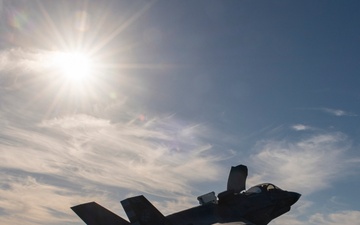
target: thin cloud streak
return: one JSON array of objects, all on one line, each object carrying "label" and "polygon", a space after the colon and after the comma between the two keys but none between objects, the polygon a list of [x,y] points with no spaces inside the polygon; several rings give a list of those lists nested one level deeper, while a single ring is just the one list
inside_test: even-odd
[{"label": "thin cloud streak", "polygon": [[[191,197],[195,191],[192,184],[205,181],[214,181],[220,173],[220,161],[230,157],[225,153],[213,154],[215,151],[208,141],[212,137],[211,130],[203,125],[181,121],[173,115],[156,118],[147,116],[142,121],[125,100],[111,101],[117,107],[113,108],[106,104],[94,115],[69,113],[53,118],[46,116],[49,105],[38,102],[32,91],[43,85],[34,81],[34,77],[49,77],[42,57],[50,52],[26,51],[19,48],[0,53],[1,63],[0,67],[3,83],[1,91],[5,93],[1,97],[3,110],[0,114],[3,128],[0,132],[0,158],[1,162],[0,173],[4,173],[4,178],[1,182],[1,196],[9,196],[0,201],[0,213],[4,214],[0,222],[6,224],[23,224],[24,220],[31,224],[37,224],[41,221],[53,221],[54,224],[78,221],[69,209],[70,206],[89,201],[99,201],[112,209],[120,208],[114,198],[122,199],[130,193],[137,194],[150,194],[168,214],[194,204],[196,200]],[[29,201],[25,193],[26,180],[30,180],[34,187],[44,195],[33,194]],[[25,215],[19,216],[16,222],[10,218],[15,214],[26,213],[31,203],[38,214],[32,219]],[[54,212],[67,214],[61,219],[53,216]],[[10,205],[11,201],[26,206],[17,208]],[[36,201],[37,198],[47,199],[52,201]],[[21,175],[22,181],[15,179]],[[18,186],[23,192],[16,191]],[[5,184],[12,183],[11,187]]]},{"label": "thin cloud streak", "polygon": [[[14,48],[12,49],[8,49],[0,52],[0,71],[3,72],[17,71],[18,72],[38,72],[43,71],[49,68],[49,64],[45,62],[47,62],[47,54],[52,53],[49,51],[30,49],[26,50],[19,48]],[[1,73],[1,76],[8,75],[5,73]]]},{"label": "thin cloud streak", "polygon": [[310,130],[314,129],[310,126],[309,126],[302,124],[296,124],[290,127],[292,128],[292,129],[296,131],[301,131]]},{"label": "thin cloud streak", "polygon": [[55,221],[61,223],[66,223],[74,221],[67,206],[69,202],[73,202],[75,199],[80,200],[86,200],[86,198],[80,196],[76,196],[67,189],[48,184],[42,183],[40,178],[36,178],[32,176],[22,176],[18,173],[15,177],[8,174],[2,174],[1,181],[2,184],[7,184],[7,186],[0,188],[0,194],[1,198],[0,203],[0,208],[3,209],[3,215],[0,219],[1,224],[23,224],[25,220],[27,224],[39,224],[45,221]]},{"label": "thin cloud streak", "polygon": [[335,116],[357,116],[356,114],[349,112],[343,111],[345,110],[337,109],[323,108],[322,110],[327,113],[331,114]]},{"label": "thin cloud streak", "polygon": [[310,217],[310,224],[319,225],[336,225],[340,224],[349,225],[358,224],[360,220],[360,211],[355,211],[348,210],[350,211],[342,211],[333,213],[326,215],[320,213],[314,214],[314,215]]},{"label": "thin cloud streak", "polygon": [[311,107],[309,108],[300,108],[298,109],[306,110],[319,111],[325,113],[329,115],[340,117],[347,117],[345,116],[351,117],[355,117],[359,115],[353,112],[348,111],[341,109],[332,108],[324,107]]},{"label": "thin cloud streak", "polygon": [[329,114],[340,117],[343,116],[357,116],[357,114],[350,112],[349,112],[339,109],[325,108],[321,108],[322,111]]},{"label": "thin cloud streak", "polygon": [[347,138],[343,134],[337,133],[331,133],[327,134],[318,134],[306,139],[295,142],[283,141],[265,141],[258,143],[259,152],[251,156],[251,163],[258,173],[249,179],[249,183],[255,184],[259,182],[271,181],[286,189],[291,188],[306,195],[331,186],[331,182],[339,178],[339,175],[344,176],[348,170],[357,164],[350,163],[351,159],[346,158],[346,153],[350,147]]},{"label": "thin cloud streak", "polygon": [[[68,207],[79,203],[101,199],[105,202],[113,201],[111,190],[119,190],[124,196],[118,196],[119,200],[125,197],[127,192],[136,190],[136,194],[145,193],[165,199],[164,203],[158,205],[168,208],[165,212],[173,212],[194,202],[190,200],[193,182],[211,181],[219,176],[219,163],[224,157],[208,154],[212,147],[202,140],[200,132],[206,127],[193,125],[183,126],[178,123],[174,117],[169,117],[163,120],[160,118],[145,126],[140,123],[112,123],[108,120],[97,118],[87,115],[75,115],[51,120],[46,120],[33,127],[23,128],[9,126],[2,130],[1,135],[6,138],[0,141],[0,159],[2,163],[0,170],[7,175],[8,181],[2,180],[2,184],[10,183],[16,185],[14,180],[17,176],[5,171],[14,170],[25,175],[24,183],[29,181],[34,189],[27,189],[33,194],[30,200],[22,197],[26,195],[13,186],[3,188],[1,196],[10,196],[1,202],[1,206],[9,216],[14,214],[15,206],[8,205],[11,200],[27,208],[31,203],[34,210],[38,210],[39,215],[32,219],[33,223],[51,219],[51,214],[48,209],[67,213],[66,219],[72,218]],[[66,186],[59,186],[58,182],[41,183],[41,177],[55,177]],[[83,191],[90,190],[103,190],[89,196],[79,193],[79,189]],[[39,197],[43,199],[50,199],[52,203],[35,200]],[[31,190],[41,191],[46,197],[31,192]],[[20,190],[25,191],[26,184],[19,183]],[[11,221],[6,215],[1,218],[2,222]],[[20,207],[16,214],[28,212]],[[21,216],[19,222],[28,218]],[[66,199],[62,198],[62,193],[66,193]],[[59,222],[58,218],[52,219]]]},{"label": "thin cloud streak", "polygon": [[[312,224],[316,225],[329,224],[343,224],[350,225],[359,222],[359,211],[346,211],[329,214],[313,214],[310,209],[315,204],[307,197],[311,194],[325,189],[331,186],[333,182],[345,176],[354,176],[354,168],[358,167],[359,158],[349,158],[346,153],[352,148],[351,143],[345,135],[341,133],[317,133],[307,138],[296,141],[280,140],[268,140],[259,142],[256,147],[257,153],[250,156],[251,165],[255,171],[255,175],[249,175],[248,183],[252,185],[265,182],[271,182],[286,190],[297,191],[303,195],[299,202],[293,206],[291,212],[271,222],[277,225],[295,224],[300,225]],[[304,216],[308,217],[304,221]]]}]

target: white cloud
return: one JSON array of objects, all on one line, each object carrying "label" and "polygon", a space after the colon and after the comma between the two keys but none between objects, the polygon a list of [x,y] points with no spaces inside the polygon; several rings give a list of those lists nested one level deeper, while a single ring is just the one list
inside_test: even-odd
[{"label": "white cloud", "polygon": [[[82,114],[74,114],[41,121],[41,118],[51,118],[55,110],[75,111],[85,102],[94,103],[90,101],[79,102],[73,101],[76,110],[65,104],[68,99],[62,96],[63,92],[56,93],[56,87],[49,84],[45,78],[39,82],[31,76],[48,76],[44,56],[49,52],[27,51],[18,48],[0,53],[1,89],[5,94],[1,95],[2,110],[0,114],[2,128],[0,132],[0,173],[4,173],[4,179],[0,181],[0,215],[5,212],[0,219],[1,224],[29,224],[40,224],[40,220],[54,223],[67,223],[69,218],[82,222],[68,209],[72,205],[94,200],[104,204],[112,210],[122,207],[113,198],[115,194],[119,201],[129,193],[138,194],[152,194],[162,208],[166,214],[195,203],[193,184],[217,179],[221,170],[218,162],[226,158],[226,153],[214,154],[213,147],[204,139],[211,138],[208,127],[202,125],[180,121],[174,116],[167,116],[160,118],[152,118],[148,115],[142,120],[132,114],[133,110],[124,105],[124,101],[117,101],[119,98],[101,102],[104,107],[99,107],[97,115],[103,115],[98,117]],[[13,220],[14,216],[25,212],[33,215],[33,211],[26,211],[31,205],[38,213],[31,219],[29,214],[20,216]],[[64,220],[52,217],[51,212],[66,212],[72,216],[63,216]],[[101,97],[109,98],[107,88],[102,88]],[[116,104],[116,109],[109,108],[109,102]],[[32,184],[31,188],[25,188],[27,180]],[[15,179],[21,173],[24,180]],[[11,188],[1,188],[10,183]],[[50,90],[55,93],[49,94],[45,90]],[[19,204],[12,207],[11,202]],[[54,177],[58,182],[51,182]],[[42,192],[36,195],[35,190]],[[80,188],[85,194],[79,193]],[[60,193],[66,193],[65,197]]]},{"label": "white cloud", "polygon": [[289,213],[282,216],[278,218],[271,222],[271,224],[278,225],[286,225],[290,224],[299,225],[339,225],[339,224],[346,225],[351,225],[358,224],[360,220],[360,211],[354,210],[350,210],[346,211],[340,211],[327,214],[320,213],[316,213],[312,215],[307,219],[301,219],[292,213]]},{"label": "white cloud", "polygon": [[285,214],[271,222],[272,225],[290,225],[288,224],[295,225],[307,225],[307,222],[299,220],[296,216]]},{"label": "white cloud", "polygon": [[[115,189],[119,201],[131,192],[133,196],[142,193],[148,193],[160,198],[153,203],[165,214],[189,207],[196,201],[192,196],[194,183],[218,179],[221,171],[219,161],[224,159],[224,152],[213,155],[213,147],[204,139],[209,139],[213,136],[205,125],[185,123],[174,116],[159,118],[144,117],[141,121],[135,115],[125,119],[115,110],[118,117],[117,122],[87,115],[76,115],[41,121],[37,126],[33,126],[29,119],[33,112],[18,108],[20,99],[10,97],[12,107],[5,107],[0,115],[2,128],[0,132],[0,174],[0,213],[5,214],[0,217],[0,224],[36,224],[51,220],[55,223],[69,223],[75,221],[82,223],[68,208],[75,204],[95,200],[115,212],[122,210],[117,200],[113,200]],[[248,183],[253,184],[270,181],[283,188],[307,194],[327,188],[341,174],[346,174],[346,168],[360,162],[359,158],[348,159],[345,155],[349,145],[345,136],[339,133],[317,134],[307,139],[294,142],[284,141],[266,141],[258,144],[259,151],[251,157],[251,165],[255,170],[251,172]],[[0,53],[0,68],[4,81],[1,87],[13,90],[28,88],[21,79],[10,74],[42,74],[46,69],[42,60],[44,55],[40,52],[14,49]],[[358,219],[358,211],[348,211],[329,215],[317,214],[311,217],[312,224],[334,224],[345,216]],[[295,206],[295,214],[288,214],[274,221],[274,224],[303,224],[298,218],[307,207],[302,198]],[[322,111],[337,116],[357,116],[355,114],[336,109],[323,108]],[[303,124],[295,124],[291,128],[298,131],[313,129]],[[19,123],[12,119],[13,109],[17,109],[23,121]],[[30,105],[34,102],[27,99],[23,102]],[[126,111],[121,101],[121,110]],[[48,178],[57,178],[56,183]],[[9,174],[9,170],[17,171]],[[40,105],[33,104],[37,109]]]},{"label": "white cloud", "polygon": [[327,134],[319,134],[312,137],[295,142],[283,141],[264,141],[259,143],[257,147],[259,149],[258,153],[251,156],[252,164],[254,168],[259,173],[249,177],[249,183],[254,184],[261,182],[273,182],[283,188],[299,192],[303,194],[307,194],[315,192],[331,186],[331,183],[341,175],[343,177],[348,169],[355,165],[351,160],[346,157],[346,152],[350,146],[345,136],[339,133],[331,133]]},{"label": "white cloud", "polygon": [[161,209],[161,213],[165,215],[168,215],[178,211],[186,209],[194,206],[194,199],[196,199],[192,196],[182,196],[175,199],[162,201],[161,202],[157,201],[154,201],[152,202],[156,208]]},{"label": "white cloud", "polygon": [[345,111],[340,109],[323,108],[322,109],[323,111],[332,115],[337,116],[357,116],[357,114],[350,112]]},{"label": "white cloud", "polygon": [[314,129],[310,126],[309,126],[302,124],[296,124],[290,127],[293,128],[291,129],[298,131],[302,131]]},{"label": "white cloud", "polygon": [[52,223],[48,221],[55,221],[65,223],[72,221],[74,221],[68,206],[76,200],[86,200],[86,198],[79,196],[74,197],[71,193],[63,194],[69,191],[64,188],[42,183],[36,180],[36,178],[31,176],[20,176],[22,175],[13,176],[2,174],[0,181],[1,184],[7,184],[0,189],[0,208],[4,209],[3,213],[5,214],[0,217],[0,224],[27,224],[31,225],[40,224],[47,220],[51,225]]},{"label": "white cloud", "polygon": [[39,125],[41,127],[50,127],[54,128],[71,130],[72,129],[95,129],[109,127],[110,125],[110,121],[105,119],[97,118],[83,114],[84,115],[75,115],[71,117],[67,117],[66,119],[60,118],[62,119],[56,118],[49,120],[42,121]]},{"label": "white cloud", "polygon": [[358,224],[360,220],[360,211],[340,211],[342,212],[337,212],[326,215],[319,213],[315,214],[309,218],[311,219],[309,220],[310,224],[319,225],[340,225],[338,224],[347,225],[351,225]]},{"label": "white cloud", "polygon": [[0,52],[0,71],[8,72],[11,71],[20,71],[24,72],[29,71],[39,71],[47,69],[48,65],[49,64],[45,63],[47,59],[47,54],[50,52],[31,49],[24,50],[20,48],[14,48]]},{"label": "white cloud", "polygon": [[[223,160],[223,155],[209,154],[213,147],[203,140],[203,136],[207,129],[202,125],[184,125],[174,117],[156,118],[151,123],[141,122],[128,124],[124,122],[112,123],[106,120],[84,115],[76,115],[70,117],[66,117],[43,121],[37,127],[21,128],[9,125],[1,131],[0,150],[1,171],[6,174],[9,180],[0,182],[12,185],[10,189],[1,191],[0,196],[7,196],[0,206],[13,216],[17,206],[8,205],[11,201],[27,207],[30,203],[34,209],[41,213],[30,221],[34,222],[51,218],[45,208],[61,212],[70,212],[68,207],[88,201],[102,200],[108,204],[118,202],[113,200],[114,193],[109,190],[120,190],[119,200],[123,199],[128,191],[137,194],[147,193],[165,200],[159,205],[164,207],[166,212],[170,213],[195,203],[196,199],[192,197],[192,184],[205,181],[211,181],[219,177],[219,161]],[[23,182],[31,183],[30,188],[23,188],[25,184],[13,178],[22,173],[28,176]],[[80,188],[86,193],[94,192],[99,194],[88,196],[80,195],[76,190]],[[16,213],[27,212],[24,208],[20,207]],[[38,181],[42,177],[49,183],[44,184]],[[49,178],[57,178],[59,182],[47,181]],[[9,170],[17,171],[14,175],[8,174]],[[8,217],[3,215],[2,220],[6,221]],[[19,221],[28,219],[19,216]],[[42,193],[36,195],[35,190]],[[53,221],[60,222],[56,217]],[[65,199],[60,193],[65,193]]]},{"label": "white cloud", "polygon": [[251,166],[255,171],[255,175],[249,175],[248,183],[253,185],[259,183],[268,182],[272,182],[287,190],[299,192],[304,196],[293,206],[290,212],[274,220],[271,224],[280,225],[292,224],[299,225],[305,225],[309,224],[320,225],[325,224],[329,225],[342,224],[349,225],[358,223],[360,211],[347,211],[325,214],[319,213],[315,214],[309,209],[314,207],[315,203],[308,199],[309,194],[320,191],[332,185],[333,182],[345,176],[353,175],[354,168],[358,166],[359,158],[348,158],[347,153],[351,147],[351,143],[344,134],[338,133],[327,133],[323,134],[316,134],[310,137],[296,141],[280,140],[282,141],[271,140],[259,142],[257,145],[258,152],[251,156]]}]

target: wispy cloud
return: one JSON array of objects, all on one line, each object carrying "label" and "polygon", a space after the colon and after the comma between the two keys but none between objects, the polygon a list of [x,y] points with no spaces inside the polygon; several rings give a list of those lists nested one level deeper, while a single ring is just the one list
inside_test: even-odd
[{"label": "wispy cloud", "polygon": [[307,221],[299,220],[296,216],[292,215],[288,215],[286,214],[276,219],[272,222],[271,223],[275,225],[286,225],[290,224],[295,225],[306,225],[308,224]]},{"label": "wispy cloud", "polygon": [[[46,116],[50,106],[60,96],[56,93],[44,100],[43,96],[36,87],[41,86],[40,90],[49,89],[45,81],[38,83],[32,78],[49,75],[43,62],[44,52],[15,49],[0,53],[1,89],[1,102],[2,110],[0,114],[2,128],[0,132],[0,171],[3,175],[0,184],[0,223],[9,224],[22,224],[24,220],[31,224],[38,224],[42,221],[53,221],[52,224],[67,223],[78,220],[68,208],[73,205],[95,200],[113,209],[121,209],[120,205],[113,198],[122,199],[130,194],[151,194],[153,201],[165,209],[164,213],[170,213],[195,203],[192,192],[198,192],[192,187],[195,182],[214,181],[222,170],[219,162],[227,157],[223,151],[218,154],[207,140],[212,138],[211,130],[204,125],[182,121],[173,115],[160,117],[140,116],[123,100],[107,102],[99,110],[85,114],[70,113],[60,114],[56,117]],[[18,214],[16,221],[12,218]],[[56,102],[62,104],[64,100]]]},{"label": "wispy cloud", "polygon": [[341,212],[337,212],[326,215],[319,213],[313,215],[310,219],[310,224],[319,225],[337,225],[339,224],[350,225],[359,223],[360,219],[360,211],[339,211]]},{"label": "wispy cloud", "polygon": [[[17,96],[1,95],[1,105],[3,109],[0,114],[2,128],[0,132],[0,199],[0,224],[23,224],[23,220],[30,224],[38,224],[44,221],[53,221],[49,224],[68,224],[78,220],[68,208],[73,205],[94,200],[115,211],[123,211],[115,198],[119,200],[131,195],[150,194],[154,203],[165,214],[192,206],[197,201],[191,196],[198,191],[193,188],[195,183],[218,180],[223,170],[219,163],[231,153],[215,150],[210,141],[215,136],[206,125],[182,121],[174,115],[160,117],[140,116],[127,106],[125,101],[118,101],[97,110],[92,114],[70,114],[43,120],[47,107],[36,104],[27,101],[33,97],[26,96],[28,89],[37,90],[26,86],[29,81],[24,74],[42,74],[45,70],[40,52],[17,49],[0,53],[0,65],[2,84],[0,91],[10,92]],[[347,137],[339,132],[338,133],[316,134],[309,138],[296,141],[280,140],[271,140],[259,142],[256,147],[257,152],[251,156],[249,163],[250,170],[249,185],[270,181],[278,185],[282,188],[297,191],[305,195],[327,188],[340,174],[344,175],[348,170],[359,162],[359,158],[348,159],[345,154],[350,147]],[[334,215],[315,214],[311,219],[312,224],[333,224],[344,215],[357,218],[357,211],[335,213]],[[302,199],[296,206],[295,214],[286,215],[274,224],[303,224],[298,218],[310,203]],[[337,116],[356,116],[356,114],[322,107],[321,111]],[[309,125],[296,124],[290,127],[296,131],[313,130]],[[31,111],[23,104],[34,105]],[[14,90],[27,90],[16,94]],[[23,77],[16,76],[21,73]]]},{"label": "wispy cloud", "polygon": [[301,108],[299,109],[306,110],[319,111],[325,113],[329,115],[340,117],[345,117],[347,116],[351,117],[358,116],[358,114],[353,112],[342,109],[333,108],[323,107],[311,107],[309,108]]},{"label": "wispy cloud", "polygon": [[332,115],[341,117],[342,116],[357,116],[357,114],[350,112],[345,111],[340,109],[324,108],[319,109],[323,111],[324,111],[324,112]]},{"label": "wispy cloud", "polygon": [[264,141],[257,144],[258,153],[251,156],[252,164],[257,172],[257,175],[250,177],[249,182],[255,184],[261,182],[271,181],[286,189],[293,189],[304,194],[309,194],[320,190],[329,187],[333,181],[342,176],[354,166],[357,164],[349,162],[353,161],[346,157],[346,151],[351,147],[345,135],[338,133],[329,133],[327,134],[318,134],[306,139],[293,142],[284,140],[282,141]]},{"label": "wispy cloud", "polygon": [[[30,202],[39,215],[33,218],[34,224],[42,219],[51,218],[50,212],[70,212],[68,206],[98,199],[109,202],[116,189],[123,195],[118,197],[120,201],[126,194],[132,192],[136,194],[145,193],[160,197],[167,208],[166,212],[172,212],[197,201],[189,199],[193,190],[191,183],[214,180],[219,174],[219,161],[223,160],[223,155],[209,154],[212,150],[212,146],[202,140],[202,136],[206,129],[203,125],[184,125],[173,117],[157,118],[150,122],[124,123],[112,123],[108,120],[97,118],[87,115],[74,115],[65,117],[43,121],[36,126],[27,129],[11,126],[6,127],[1,133],[2,139],[0,143],[0,158],[2,162],[0,170],[8,180],[0,183],[11,184],[2,189],[0,195],[8,197],[0,202],[0,208],[13,217],[16,206],[9,205],[11,201],[29,207]],[[99,194],[95,197],[79,194],[79,189],[87,193],[86,189]],[[25,174],[23,180],[13,181],[19,174]],[[31,190],[41,191],[42,195],[36,194],[31,195]],[[16,213],[26,213],[25,209],[20,207]],[[9,219],[5,214],[0,220],[5,221]],[[31,188],[22,188],[29,183]],[[66,193],[64,199],[61,193]],[[36,200],[39,197],[44,201]],[[8,173],[16,170],[16,173]],[[44,199],[52,199],[50,202]]]},{"label": "wispy cloud", "polygon": [[36,70],[40,68],[44,68],[44,66],[48,66],[43,64],[44,60],[43,53],[45,51],[35,50],[26,50],[26,51],[20,48],[15,48],[11,49],[8,49],[0,52],[0,70],[2,71],[21,70],[21,71]]},{"label": "wispy cloud", "polygon": [[314,129],[310,126],[302,124],[294,124],[296,125],[292,125],[291,127],[293,130],[300,131],[310,130]]},{"label": "wispy cloud", "polygon": [[[41,178],[30,176],[22,176],[22,174],[18,172],[12,176],[8,173],[2,175],[0,180],[3,185],[0,189],[0,194],[1,198],[0,203],[0,207],[3,211],[0,220],[2,224],[23,224],[26,220],[26,224],[39,224],[45,221],[55,221],[59,223],[67,223],[73,221],[69,213],[68,204],[74,201],[74,193],[70,193],[68,189],[61,187],[41,182]],[[79,195],[75,198],[78,200],[87,200]]]},{"label": "wispy cloud", "polygon": [[310,209],[315,203],[307,197],[313,193],[320,191],[331,186],[337,180],[346,176],[352,176],[357,167],[359,158],[349,158],[347,153],[351,148],[351,142],[343,133],[319,133],[307,138],[295,141],[285,140],[270,140],[262,141],[257,144],[257,153],[251,156],[251,169],[255,171],[255,175],[250,175],[248,182],[251,185],[266,182],[271,182],[287,190],[300,192],[303,196],[299,202],[292,207],[291,213],[285,215],[272,222],[277,225],[294,224],[299,225],[314,224],[353,224],[359,221],[360,212],[356,211],[346,211],[329,214],[314,214]]},{"label": "wispy cloud", "polygon": [[308,200],[304,200],[303,196],[295,205],[291,206],[291,211],[272,221],[271,223],[277,225],[284,225],[291,224],[300,225],[304,225],[308,224],[308,221],[304,220],[304,216],[305,217],[310,214],[309,213],[309,208],[313,206],[315,204],[314,203]]}]

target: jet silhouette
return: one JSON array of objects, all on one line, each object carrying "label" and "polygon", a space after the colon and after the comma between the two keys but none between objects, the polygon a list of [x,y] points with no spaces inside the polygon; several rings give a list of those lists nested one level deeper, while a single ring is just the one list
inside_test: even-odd
[{"label": "jet silhouette", "polygon": [[260,184],[245,190],[245,186],[248,170],[246,166],[242,165],[231,167],[227,185],[227,190],[221,193],[216,197],[214,191],[198,197],[200,205],[195,207],[166,216],[159,211],[142,195],[125,199],[121,203],[129,219],[129,222],[96,203],[92,202],[70,207],[87,225],[190,225],[210,225],[214,224],[223,225],[266,225],[272,220],[289,211],[292,205],[297,202],[301,195],[299,193],[286,191],[281,189],[274,185],[269,183]]}]

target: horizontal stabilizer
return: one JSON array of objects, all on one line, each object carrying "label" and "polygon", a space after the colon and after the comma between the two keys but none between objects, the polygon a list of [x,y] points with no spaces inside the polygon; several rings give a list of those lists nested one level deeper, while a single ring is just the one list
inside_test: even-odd
[{"label": "horizontal stabilizer", "polygon": [[169,221],[164,217],[162,213],[153,206],[145,197],[141,195],[123,200],[121,203],[129,219],[132,224],[145,225],[170,225]]},{"label": "horizontal stabilizer", "polygon": [[129,225],[129,222],[125,220],[119,216],[108,210],[95,202],[90,202],[88,203],[87,203],[71,207],[72,210],[88,225]]}]

